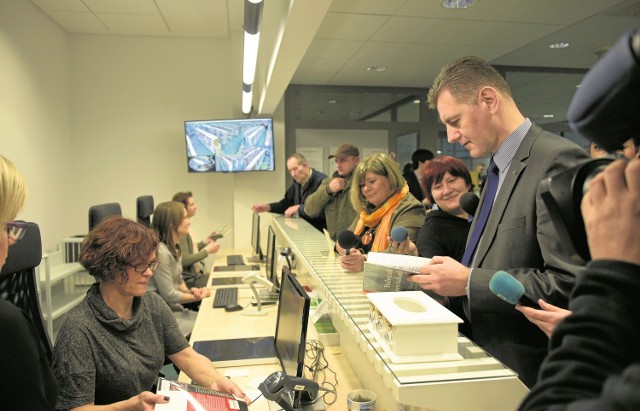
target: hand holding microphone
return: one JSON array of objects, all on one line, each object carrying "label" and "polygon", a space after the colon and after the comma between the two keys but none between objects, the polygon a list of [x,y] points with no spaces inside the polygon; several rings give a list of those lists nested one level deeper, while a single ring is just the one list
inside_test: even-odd
[{"label": "hand holding microphone", "polygon": [[352,231],[348,230],[344,230],[337,236],[337,242],[340,247],[344,249],[345,255],[349,255],[350,250],[357,244],[357,239]]},{"label": "hand holding microphone", "polygon": [[339,247],[344,249],[345,254],[340,258],[341,265],[347,272],[361,272],[364,268],[364,255],[358,250],[350,251],[357,245],[357,239],[354,233],[349,230],[344,230],[338,235],[337,242]]},{"label": "hand holding microphone", "polygon": [[392,241],[391,246],[390,252],[396,254],[400,254],[416,256],[418,255],[417,247],[409,238],[408,232],[406,228],[402,226],[396,226],[391,229],[390,236]]},{"label": "hand holding microphone", "polygon": [[492,293],[507,302],[514,305],[519,304],[533,308],[540,309],[539,305],[530,297],[525,294],[525,290],[522,283],[505,271],[497,271],[490,280],[489,287]]}]

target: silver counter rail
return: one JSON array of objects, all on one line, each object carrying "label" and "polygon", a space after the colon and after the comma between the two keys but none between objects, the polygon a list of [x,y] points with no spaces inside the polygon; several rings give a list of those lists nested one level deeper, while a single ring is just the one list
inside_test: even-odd
[{"label": "silver counter rail", "polygon": [[[295,272],[326,299],[327,312],[340,336],[340,347],[363,387],[377,392],[377,409],[385,411],[460,410],[514,411],[529,390],[518,378],[515,373],[461,334],[458,339],[458,350],[462,360],[393,364],[367,327],[370,302],[362,291],[363,273],[346,273],[340,266],[338,257],[328,257],[329,248],[323,234],[301,219],[292,219],[273,214],[273,225],[278,233],[278,244],[290,247],[295,255]],[[416,338],[429,338],[427,334]]]}]

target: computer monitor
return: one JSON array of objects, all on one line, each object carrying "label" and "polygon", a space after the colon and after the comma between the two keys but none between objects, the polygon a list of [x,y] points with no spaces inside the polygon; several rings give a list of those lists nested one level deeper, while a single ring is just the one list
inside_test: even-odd
[{"label": "computer monitor", "polygon": [[253,250],[253,256],[247,260],[251,262],[264,261],[264,256],[261,249],[260,240],[260,217],[258,213],[253,213],[252,228],[251,242],[251,246]]},{"label": "computer monitor", "polygon": [[266,278],[273,283],[276,287],[280,288],[280,281],[278,277],[277,270],[277,257],[275,249],[276,249],[276,235],[271,225],[270,227],[269,225],[267,233],[267,246],[265,262],[265,270]]},{"label": "computer monitor", "polygon": [[[282,270],[282,284],[278,306],[278,319],[275,334],[275,343],[280,363],[284,372],[288,375],[303,377],[306,342],[306,335],[309,318],[310,304],[310,298],[288,267],[284,266]],[[296,391],[293,406],[297,408],[300,403],[300,392]]]},{"label": "computer monitor", "polygon": [[107,203],[90,207],[89,211],[88,222],[89,232],[103,220],[107,217],[113,215],[122,215],[121,208],[119,203]]}]

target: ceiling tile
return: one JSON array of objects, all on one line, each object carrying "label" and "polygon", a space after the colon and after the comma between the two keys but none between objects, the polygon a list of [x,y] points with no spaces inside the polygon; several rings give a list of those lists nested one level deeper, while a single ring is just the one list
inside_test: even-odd
[{"label": "ceiling tile", "polygon": [[92,12],[61,12],[53,11],[48,13],[52,19],[67,31],[77,33],[109,33],[107,28]]},{"label": "ceiling tile", "polygon": [[85,4],[80,0],[33,0],[31,1],[43,10],[48,11],[69,11],[84,12],[88,12],[89,10]]},{"label": "ceiling tile", "polygon": [[169,32],[164,21],[160,15],[129,14],[109,13],[99,13],[98,18],[105,23],[111,33],[118,34],[128,34],[135,33],[139,35],[151,35],[168,34]]},{"label": "ceiling tile", "polygon": [[154,0],[82,0],[94,13],[121,13],[144,14],[158,14],[159,12]]},{"label": "ceiling tile", "polygon": [[319,39],[315,38],[311,43],[305,55],[305,59],[350,59],[366,42],[359,40],[337,40]]},{"label": "ceiling tile", "polygon": [[339,13],[333,13],[329,12],[326,16],[316,34],[315,38],[330,39],[361,40],[368,40],[389,18],[385,16],[366,15]]},{"label": "ceiling tile", "polygon": [[390,15],[392,14],[402,7],[406,0],[350,0],[348,1],[333,1],[329,10],[331,12],[355,13],[364,14],[373,14]]},{"label": "ceiling tile", "polygon": [[155,0],[160,12],[169,27],[170,32],[175,33],[200,35],[204,35],[221,38],[229,38],[229,31],[227,14],[226,0],[193,0],[177,2],[174,0]]}]

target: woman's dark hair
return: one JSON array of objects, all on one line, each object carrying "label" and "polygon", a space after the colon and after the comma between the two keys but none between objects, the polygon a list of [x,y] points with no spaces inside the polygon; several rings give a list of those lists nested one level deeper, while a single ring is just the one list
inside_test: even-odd
[{"label": "woman's dark hair", "polygon": [[434,184],[440,183],[447,172],[455,177],[462,177],[465,183],[468,187],[472,187],[471,175],[467,166],[460,160],[456,158],[448,156],[441,156],[429,161],[426,166],[424,172],[424,185],[423,190],[431,204],[435,204],[435,201],[432,195],[431,188]]},{"label": "woman's dark hair", "polygon": [[89,232],[82,245],[79,260],[80,264],[88,270],[90,274],[102,281],[115,280],[121,273],[123,282],[127,281],[128,277],[126,271],[128,267],[141,262],[146,263],[151,253],[158,248],[159,238],[155,232],[139,223],[119,216],[109,216]]}]

